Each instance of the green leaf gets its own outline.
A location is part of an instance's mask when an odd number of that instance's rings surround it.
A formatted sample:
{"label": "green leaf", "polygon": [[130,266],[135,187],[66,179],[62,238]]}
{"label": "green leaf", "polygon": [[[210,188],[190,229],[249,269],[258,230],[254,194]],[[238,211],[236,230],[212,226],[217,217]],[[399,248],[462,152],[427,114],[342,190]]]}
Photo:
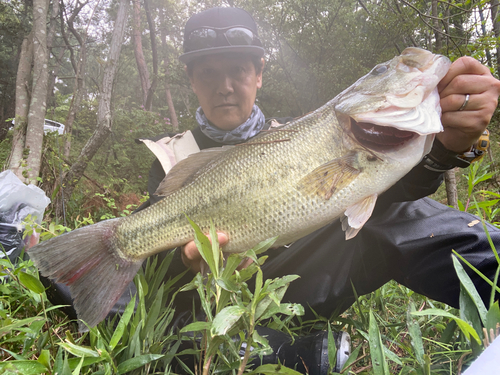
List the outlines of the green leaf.
{"label": "green leaf", "polygon": [[187,325],[183,327],[180,331],[180,333],[191,332],[196,332],[206,330],[211,328],[212,323],[208,322],[198,321],[200,322],[194,322]]}
{"label": "green leaf", "polygon": [[255,329],[252,334],[252,338],[253,342],[259,344],[262,348],[263,352],[260,353],[267,355],[268,355],[273,353],[273,349],[269,346],[269,343],[267,339],[259,334]]}
{"label": "green leaf", "polygon": [[329,361],[330,369],[334,369],[336,365],[337,359],[337,350],[334,337],[333,338],[333,334],[331,330],[331,326],[332,325],[328,324],[328,357]]}
{"label": "green leaf", "polygon": [[58,345],[62,346],[66,351],[78,357],[98,357],[100,356],[98,352],[91,349],[87,347],[80,346],[69,342],[61,342],[63,343],[58,343]]}
{"label": "green leaf", "polygon": [[19,275],[19,279],[22,284],[28,289],[38,294],[44,293],[45,289],[42,283],[35,277],[31,275],[24,272],[20,272]]}
{"label": "green leaf", "polygon": [[411,339],[411,343],[414,350],[415,356],[419,365],[423,368],[425,364],[424,361],[424,356],[425,352],[422,339],[422,336],[419,324],[411,317],[411,312],[415,311],[415,307],[412,301],[408,306],[407,315],[407,323],[408,331],[410,335]]}
{"label": "green leaf", "polygon": [[100,358],[94,357],[76,357],[68,359],[64,358],[67,363],[69,369],[75,369],[79,364],[82,359],[83,359],[83,367],[89,366],[95,363],[98,363],[103,361],[106,359],[103,357],[98,357]]}
{"label": "green leaf", "polygon": [[403,364],[402,362],[397,355],[388,348],[384,346],[383,349],[384,349],[384,353],[388,360],[392,361],[397,364],[401,366],[403,366]]}
{"label": "green leaf", "polygon": [[270,238],[261,242],[252,248],[253,252],[257,255],[258,255],[268,250],[276,241],[278,237],[277,235],[276,237]]}
{"label": "green leaf", "polygon": [[346,369],[350,366],[355,362],[362,347],[362,345],[358,345],[356,349],[350,354],[342,369],[341,368],[341,373],[344,373]]}
{"label": "green leaf", "polygon": [[83,365],[84,357],[81,357],[80,361],[79,362],[72,373],[72,375],[79,375],[80,373],[80,371]]}
{"label": "green leaf", "polygon": [[463,285],[464,284],[460,284],[459,303],[460,313],[459,317],[473,327],[473,328],[478,334],[481,339],[482,337],[482,324],[475,304],[473,300]]}
{"label": "green leaf", "polygon": [[111,351],[114,349],[122,337],[125,329],[129,322],[134,311],[136,300],[135,295],[128,304],[115,330],[114,331],[109,343],[109,347]]}
{"label": "green leaf", "polygon": [[212,336],[218,336],[226,334],[229,330],[233,328],[239,320],[247,311],[239,306],[228,306],[221,310],[215,317],[212,324],[211,331]]}
{"label": "green leaf", "polygon": [[13,360],[11,361],[0,362],[0,371],[8,373],[9,372],[26,375],[32,375],[45,374],[47,373],[47,369],[44,365],[39,362],[35,360]]}
{"label": "green leaf", "polygon": [[486,323],[485,327],[489,333],[491,329],[494,332],[496,332],[496,327],[498,326],[496,325],[500,323],[500,312],[499,303],[497,300],[490,308],[487,313],[486,319]]}
{"label": "green leaf", "polygon": [[211,247],[214,260],[214,270],[211,272],[215,275],[216,279],[219,275],[220,257],[220,253],[221,251],[219,247],[218,236],[214,225],[211,219],[210,224],[210,236],[212,247]]}
{"label": "green leaf", "polygon": [[236,293],[239,291],[239,286],[235,283],[229,279],[224,279],[224,273],[222,277],[223,278],[218,278],[215,280],[216,284],[222,288],[223,289],[229,292]]}
{"label": "green leaf", "polygon": [[145,304],[146,292],[148,288],[147,283],[143,275],[139,272],[134,278],[134,282],[138,293],[139,301],[136,313],[134,317],[134,322],[140,321],[143,327],[144,324],[144,320],[146,316],[146,309]]}
{"label": "green leaf", "polygon": [[117,374],[124,374],[130,372],[158,359],[162,358],[165,355],[161,354],[146,354],[136,357],[132,358],[123,362],[119,364],[117,370]]}
{"label": "green leaf", "polygon": [[50,354],[49,350],[42,350],[39,357],[38,357],[37,361],[44,365],[46,368],[50,370],[51,366],[50,365]]}
{"label": "green leaf", "polygon": [[478,344],[481,344],[481,341],[476,331],[466,322],[450,313],[440,309],[431,308],[433,309],[428,309],[421,311],[416,311],[411,313],[412,315],[421,316],[431,315],[447,317],[453,319],[457,324],[461,330],[469,340],[471,336],[476,340]]}
{"label": "green leaf", "polygon": [[495,172],[489,172],[485,174],[478,177],[474,179],[474,185],[476,185],[481,182],[492,178],[495,174]]}
{"label": "green leaf", "polygon": [[149,307],[144,327],[141,333],[141,339],[144,340],[146,336],[154,332],[154,328],[162,308],[163,308],[162,299],[163,295],[164,285],[161,285],[156,293],[156,297],[151,306]]}
{"label": "green leaf", "polygon": [[492,196],[500,198],[500,194],[498,193],[485,190],[481,190],[477,192],[480,194],[490,195]]}
{"label": "green leaf", "polygon": [[489,200],[478,202],[475,205],[476,208],[484,208],[497,205],[500,200],[500,199],[496,199],[494,200]]}
{"label": "green leaf", "polygon": [[457,324],[454,320],[451,320],[446,326],[445,330],[442,332],[441,337],[439,341],[448,345],[453,337]]}
{"label": "green leaf", "polygon": [[255,313],[256,305],[257,307],[257,302],[261,300],[264,296],[262,295],[261,297],[261,292],[263,284],[263,275],[261,270],[260,267],[257,271],[257,273],[255,283],[255,289],[254,296],[251,303],[252,303],[252,313]]}
{"label": "green leaf", "polygon": [[386,360],[382,342],[378,326],[372,311],[370,309],[369,320],[369,341],[370,353],[372,361],[373,375],[390,375],[387,362]]}
{"label": "green leaf", "polygon": [[[53,374],[64,375],[71,375],[71,370],[69,366],[66,353],[62,347],[59,347],[58,350],[54,364]],[[80,360],[79,358],[75,358],[76,360]],[[64,359],[63,357],[64,354]]]}
{"label": "green leaf", "polygon": [[14,359],[23,361],[27,359],[26,358],[22,356],[22,355],[11,351],[5,348],[1,348],[1,350],[10,355],[14,358]]}
{"label": "green leaf", "polygon": [[487,310],[480,296],[476,289],[474,284],[469,276],[464,269],[462,265],[454,255],[452,255],[453,263],[456,271],[461,283],[467,291],[470,296],[476,305],[477,310],[484,326],[486,323],[486,318]]}
{"label": "green leaf", "polygon": [[218,276],[218,266],[215,265],[215,261],[212,250],[212,246],[208,238],[202,232],[198,225],[195,223],[186,215],[186,217],[194,230],[194,241],[203,259],[207,264],[209,268],[214,275]]}
{"label": "green leaf", "polygon": [[279,375],[301,375],[301,373],[291,369],[279,364],[275,365],[276,364],[266,364],[258,367],[253,371],[247,374],[250,375],[259,374],[274,375],[272,374]]}
{"label": "green leaf", "polygon": [[225,266],[222,275],[222,279],[227,283],[229,278],[231,277],[238,266],[241,262],[242,258],[240,254],[232,254],[227,258]]}
{"label": "green leaf", "polygon": [[27,326],[33,322],[35,321],[44,320],[42,317],[30,317],[32,318],[21,319],[23,320],[16,321],[13,323],[0,327],[0,337],[15,330],[18,330],[20,327]]}
{"label": "green leaf", "polygon": [[[487,277],[476,268],[462,256],[454,250],[452,250],[453,254],[456,256],[469,267],[479,276],[486,282],[491,286],[496,289],[496,291],[500,293],[500,288],[496,285]],[[487,235],[489,235],[488,232]]]}

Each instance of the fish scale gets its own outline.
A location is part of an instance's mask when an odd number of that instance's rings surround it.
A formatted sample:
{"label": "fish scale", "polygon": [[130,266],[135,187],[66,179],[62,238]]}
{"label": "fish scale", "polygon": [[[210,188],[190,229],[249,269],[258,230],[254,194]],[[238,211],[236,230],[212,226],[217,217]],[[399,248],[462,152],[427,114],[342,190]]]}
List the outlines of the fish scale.
{"label": "fish scale", "polygon": [[[43,242],[30,250],[29,254],[43,275],[68,284],[78,316],[90,326],[94,326],[105,317],[148,256],[186,244],[194,239],[194,232],[187,219],[186,215],[208,233],[212,221],[216,230],[227,234],[229,240],[222,250],[226,252],[242,252],[269,238],[278,236],[275,246],[289,244],[340,217],[347,239],[354,237],[370,217],[378,195],[385,191],[413,168],[429,150],[435,133],[441,131],[439,101],[436,86],[451,64],[448,59],[420,49],[410,48],[392,60],[378,66],[321,108],[280,128],[263,133],[244,144],[205,151],[192,155],[175,165],[158,188],[157,194],[165,196],[161,201],[129,217],[104,221]],[[392,126],[406,133],[392,130],[384,133],[384,127]],[[397,134],[406,134],[398,141]]]}

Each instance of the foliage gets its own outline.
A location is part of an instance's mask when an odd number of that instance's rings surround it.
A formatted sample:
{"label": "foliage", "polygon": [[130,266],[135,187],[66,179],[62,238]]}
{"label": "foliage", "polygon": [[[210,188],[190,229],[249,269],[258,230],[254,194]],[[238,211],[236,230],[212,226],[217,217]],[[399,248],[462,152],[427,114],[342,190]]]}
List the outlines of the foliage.
{"label": "foliage", "polygon": [[[61,373],[123,374],[128,373],[144,374],[159,371],[169,373],[174,357],[189,354],[205,360],[205,374],[210,368],[226,371],[230,368],[245,369],[248,359],[268,348],[267,341],[254,330],[255,324],[269,318],[279,323],[278,313],[293,316],[302,312],[302,306],[280,303],[288,284],[297,277],[291,276],[263,282],[259,266],[265,259],[257,259],[257,254],[266,250],[274,241],[268,241],[245,253],[232,255],[224,263],[216,240],[212,246],[195,225],[197,242],[210,269],[206,277],[199,274],[181,290],[198,289],[207,321],[193,323],[181,329],[179,334],[174,334],[171,324],[174,312],[172,307],[173,287],[182,274],[164,281],[174,254],[168,254],[159,265],[156,257],[150,258],[134,280],[138,295],[130,300],[121,317],[115,316],[82,334],[77,333],[73,323],[53,317],[59,306],[46,307],[48,303],[44,288],[31,261],[20,260],[14,265],[7,259],[0,259],[3,297],[0,301],[0,340],[4,358],[0,365],[2,373],[19,371],[24,374]],[[64,226],[51,223],[48,229],[42,231],[41,238],[47,239],[70,230]],[[246,255],[255,259],[256,264],[239,272],[234,270]],[[245,282],[256,272],[261,275],[254,294],[249,290]],[[41,227],[28,219],[25,235],[30,235],[34,231],[40,231]],[[183,341],[194,342],[194,348],[178,351]],[[247,352],[242,361],[239,351],[245,341]],[[197,340],[199,332],[203,334],[203,340]],[[216,231],[212,228],[212,237]]]}
{"label": "foliage", "polygon": [[[257,256],[274,242],[269,240],[244,254],[233,254],[224,261],[216,240],[212,243],[196,229],[196,242],[207,265],[205,277],[198,273],[191,282],[177,292],[173,287],[182,275],[165,280],[173,256],[172,252],[158,265],[158,258],[150,258],[145,267],[136,277],[137,297],[132,299],[122,315],[103,322],[85,334],[76,333],[76,324],[67,320],[56,306],[50,305],[31,261],[21,261],[13,265],[7,258],[1,259],[0,342],[3,356],[0,369],[8,374],[18,371],[24,374],[58,373],[131,374],[193,372],[193,363],[198,363],[198,373],[234,373],[244,370],[253,357],[267,353],[269,349],[266,339],[255,331],[256,324],[264,324],[300,337],[318,329],[348,330],[353,340],[353,351],[341,373],[380,374],[423,374],[456,373],[470,362],[492,338],[482,330],[482,325],[495,331],[500,321],[498,303],[492,298],[488,310],[478,296],[462,265],[455,259],[455,266],[463,287],[460,311],[422,296],[394,282],[390,282],[371,294],[357,298],[356,304],[340,316],[334,316],[329,319],[318,316],[314,321],[302,321],[293,317],[303,311],[299,305],[280,303],[288,285],[296,276],[286,276],[273,280],[263,280],[259,266],[266,258]],[[173,297],[188,290],[197,290],[205,318],[185,326],[176,334],[172,329]],[[26,235],[39,230],[44,240],[68,231],[67,227],[51,223],[46,230],[28,220]],[[247,269],[236,270],[242,259],[249,256],[255,263]],[[250,290],[246,282],[256,275],[255,289]],[[259,370],[268,372],[277,368],[267,365]],[[280,372],[293,374],[282,367]],[[76,224],[93,224],[88,220]],[[217,238],[212,227],[211,238]]]}
{"label": "foliage", "polygon": [[495,177],[499,172],[491,170],[492,164],[485,164],[483,158],[480,162],[472,163],[468,170],[468,174],[464,175],[467,182],[467,199],[465,203],[459,201],[459,209],[462,211],[467,211],[474,207],[477,212],[477,214],[487,221],[500,228],[500,205],[498,204],[500,200],[500,194],[492,191],[482,189],[477,191],[478,186],[482,185],[481,183],[485,182]]}
{"label": "foliage", "polygon": [[[65,210],[65,217],[58,214],[55,205],[49,208],[45,229],[31,225],[44,239],[99,220],[126,215],[144,200],[148,170],[153,158],[145,146],[134,143],[136,138],[151,137],[171,131],[165,100],[164,80],[168,79],[182,130],[193,128],[197,103],[178,57],[182,49],[182,29],[188,15],[210,6],[231,4],[246,9],[255,16],[266,51],[264,86],[258,93],[258,102],[267,116],[302,115],[328,101],[376,64],[395,55],[406,46],[414,45],[435,50],[435,36],[430,24],[430,2],[354,0],[334,1],[271,1],[267,0],[179,2],[153,0],[153,16],[158,24],[158,8],[165,11],[167,34],[168,73],[160,68],[159,85],[153,97],[153,111],[143,110],[131,39],[127,39],[123,48],[112,101],[112,134],[93,160]],[[171,303],[173,284],[160,285],[171,258],[167,257],[161,266],[152,261],[136,279],[138,294],[136,312],[130,304],[123,316],[102,324],[82,336],[55,306],[50,306],[37,280],[37,273],[30,261],[21,261],[13,266],[7,259],[0,259],[0,342],[2,360],[0,372],[17,373],[145,373],[171,371],[177,351],[197,359],[200,374],[205,369],[235,373],[245,366],[238,353],[242,342],[258,348],[252,355],[266,352],[266,341],[253,330],[273,309],[300,312],[300,308],[281,304],[280,297],[293,277],[288,276],[275,280],[259,280],[257,290],[249,290],[246,281],[252,275],[260,275],[257,264],[244,271],[229,272],[238,263],[235,255],[224,263],[217,250],[200,234],[200,246],[210,268],[205,278],[199,275],[184,289],[195,289],[199,294],[208,320],[195,322],[178,333],[169,332],[173,310],[160,308]],[[353,338],[354,350],[343,372],[418,374],[457,373],[480,351],[487,337],[480,327],[481,322],[492,329],[498,321],[498,305],[491,303],[482,307],[464,275],[462,266],[456,260],[456,266],[464,286],[461,311],[430,300],[392,282],[369,295],[359,297],[356,304],[341,316],[306,321],[288,316],[277,316],[265,323],[296,335],[307,334],[311,329],[348,330]],[[64,138],[53,135],[45,137],[44,165],[40,185],[55,204],[61,197],[60,175],[68,169],[95,128],[99,85],[105,65],[116,4],[90,1],[75,22],[77,30],[89,29],[87,68],[85,78],[86,93],[74,125],[72,150],[68,161],[61,158]],[[491,31],[482,32],[478,9],[482,6],[487,17],[490,2],[452,1],[438,3],[439,17],[449,36],[440,51],[454,59],[465,54],[473,56],[497,71],[498,61],[489,54],[499,41]],[[15,76],[19,45],[31,27],[31,2],[7,1],[0,4],[0,118],[13,117]],[[467,169],[466,186],[461,194],[461,209],[474,212],[498,226],[500,219],[497,175],[493,173],[495,167],[484,162]],[[49,100],[48,118],[65,123],[74,89],[69,51],[59,34],[52,50],[50,68],[58,72],[54,101]],[[141,33],[147,65],[152,66],[151,43],[146,29]],[[0,159],[3,165],[10,149],[10,132],[0,144]],[[70,14],[76,3],[67,2],[64,12]],[[228,340],[233,333],[242,330],[236,341]],[[68,32],[69,45],[76,45],[76,39]],[[194,343],[192,349],[181,349],[186,342]],[[498,130],[498,120],[489,127]]]}
{"label": "foliage", "polygon": [[[302,306],[295,304],[285,304],[281,302],[289,283],[299,276],[291,275],[264,282],[259,265],[263,263],[266,257],[257,260],[257,255],[265,251],[274,243],[275,239],[262,242],[252,249],[240,254],[231,254],[225,261],[217,242],[217,235],[212,224],[210,233],[212,244],[194,223],[190,221],[195,230],[195,242],[209,269],[205,279],[199,272],[191,283],[182,288],[182,291],[196,290],[200,297],[202,308],[206,321],[192,323],[181,329],[181,333],[192,333],[193,337],[200,339],[201,353],[197,360],[199,364],[199,373],[208,374],[220,370],[229,371],[238,369],[238,375],[243,373],[250,358],[271,350],[266,338],[262,337],[255,329],[256,325],[268,319],[281,320],[277,314],[294,316],[303,314]],[[237,267],[248,256],[255,262],[247,268],[237,271]],[[246,283],[256,273],[255,292],[250,291]],[[245,348],[242,358],[240,348]]]}
{"label": "foliage", "polygon": [[56,342],[64,330],[70,328],[69,322],[58,310],[58,306],[49,306],[45,293],[45,289],[38,279],[38,274],[32,262],[20,260],[15,265],[6,256],[0,259],[0,287],[1,291],[0,306],[0,355],[0,372],[5,373],[40,374],[48,372],[51,368],[49,361],[51,350],[54,355],[57,350]]}

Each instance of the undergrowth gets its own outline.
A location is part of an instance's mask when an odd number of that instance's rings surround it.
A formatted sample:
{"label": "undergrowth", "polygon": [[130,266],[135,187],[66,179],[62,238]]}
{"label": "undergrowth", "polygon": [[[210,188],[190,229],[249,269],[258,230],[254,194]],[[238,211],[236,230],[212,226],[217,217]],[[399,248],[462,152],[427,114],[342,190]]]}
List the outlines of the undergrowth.
{"label": "undergrowth", "polygon": [[[347,331],[352,337],[352,353],[341,374],[457,374],[463,371],[499,333],[500,310],[492,292],[489,303],[483,303],[465,271],[469,266],[458,254],[453,259],[462,287],[459,310],[430,299],[392,281],[371,294],[358,297],[356,303],[340,316],[322,317],[307,321],[301,319],[303,308],[299,305],[282,304],[281,300],[288,285],[296,276],[290,275],[274,280],[263,280],[259,265],[265,261],[266,255],[260,255],[273,241],[269,241],[242,255],[233,255],[224,262],[217,244],[211,245],[208,239],[197,231],[197,244],[208,266],[206,275],[199,274],[179,291],[174,286],[181,275],[165,279],[174,253],[167,255],[159,265],[157,258],[151,258],[135,278],[137,295],[122,314],[104,322],[84,333],[78,333],[76,322],[70,321],[58,306],[51,306],[32,261],[22,259],[12,262],[5,255],[0,262],[0,374],[168,374],[181,373],[204,374],[212,373],[229,374],[254,373],[297,374],[292,369],[274,365],[252,369],[249,364],[260,355],[266,354],[270,349],[265,337],[261,337],[255,329],[256,325],[268,325],[294,337],[301,337],[315,330]],[[480,214],[479,218],[498,225],[498,195],[492,188],[497,178],[486,163],[473,165],[467,172],[467,190],[461,197],[460,209]],[[46,222],[41,226],[27,219],[26,236],[37,230],[43,240],[97,220],[129,214],[133,207],[118,207],[113,197],[103,194],[104,208],[98,215],[72,215],[67,227],[54,221]],[[187,290],[196,290],[201,300],[205,319],[182,327],[173,327],[173,297]],[[255,263],[245,270],[235,271],[243,255],[252,257]],[[246,282],[251,277],[257,278],[256,287],[250,291]],[[330,340],[330,355],[336,349]]]}

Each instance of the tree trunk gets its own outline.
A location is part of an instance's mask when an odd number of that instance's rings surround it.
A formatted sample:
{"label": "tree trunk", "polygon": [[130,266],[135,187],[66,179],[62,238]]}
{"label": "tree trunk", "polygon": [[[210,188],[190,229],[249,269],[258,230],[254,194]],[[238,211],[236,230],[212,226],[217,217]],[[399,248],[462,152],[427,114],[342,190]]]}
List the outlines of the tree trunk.
{"label": "tree trunk", "polygon": [[141,84],[142,94],[142,103],[145,107],[146,104],[148,93],[150,86],[150,81],[149,74],[143,52],[141,33],[142,34],[141,22],[140,7],[140,0],[133,0],[133,30],[132,37],[134,44],[134,52]]}
{"label": "tree trunk", "polygon": [[[51,53],[55,56],[54,52],[52,51],[53,47],[53,41],[55,33],[56,21],[59,15],[60,4],[59,0],[53,0],[53,6],[52,11],[50,19],[50,25],[49,30],[47,36],[47,57],[50,61],[50,55]],[[47,95],[46,99],[48,107],[55,106],[53,91],[54,89],[56,76],[55,72],[51,70],[49,73],[49,77]],[[60,58],[55,61],[59,62]]]}
{"label": "tree trunk", "polygon": [[155,24],[152,18],[148,0],[144,0],[144,5],[146,13],[148,24],[150,31],[150,36],[152,53],[153,67],[153,78],[147,94],[146,102],[144,106],[146,110],[151,111],[152,107],[152,102],[154,93],[157,85],[158,73],[158,59],[156,37],[156,31]]}
{"label": "tree trunk", "polygon": [[491,0],[491,18],[493,26],[493,31],[497,41],[496,44],[497,67],[497,74],[500,74],[500,63],[499,65],[500,59],[500,18],[498,15],[499,0]]}
{"label": "tree trunk", "polygon": [[448,205],[453,207],[458,210],[458,198],[457,187],[456,182],[455,169],[451,169],[451,170],[446,171],[444,176],[445,178],[445,184],[446,188],[447,198]]}
{"label": "tree trunk", "polygon": [[97,116],[97,127],[93,134],[82,150],[78,158],[68,172],[64,179],[63,184],[66,188],[65,195],[66,199],[70,199],[74,188],[83,174],[89,162],[93,157],[99,148],[104,142],[111,131],[111,124],[112,120],[111,111],[111,99],[114,79],[118,65],[118,61],[124,37],[129,1],[127,0],[120,0],[110,46],[109,59],[106,64],[102,83]]}
{"label": "tree trunk", "polygon": [[169,82],[170,75],[169,66],[169,60],[166,39],[167,32],[166,31],[166,27],[164,13],[163,9],[158,9],[159,16],[160,20],[161,30],[161,35],[163,55],[163,60],[165,80],[165,91],[169,114],[172,126],[175,131],[179,130],[178,120],[176,114],[174,105],[171,94]]}
{"label": "tree trunk", "polygon": [[435,37],[435,47],[434,49],[437,54],[441,49],[442,47],[442,38],[441,29],[439,24],[439,20],[437,19],[438,15],[438,0],[432,0],[431,9],[432,14],[433,18],[433,25]]}
{"label": "tree trunk", "polygon": [[81,101],[83,96],[84,88],[84,79],[86,60],[86,48],[85,43],[81,45],[79,60],[78,60],[74,91],[67,117],[65,121],[65,128],[66,138],[64,146],[64,150],[63,154],[65,158],[69,158],[70,153],[71,149],[72,135],[72,127],[77,113],[80,107]]}
{"label": "tree trunk", "polygon": [[[481,4],[481,3],[478,4],[478,8],[477,10],[479,14],[481,22],[481,28],[482,36],[486,38],[488,34],[488,32],[486,31],[484,15],[483,14],[483,8]],[[492,60],[490,50],[489,50],[486,45],[485,50],[485,51],[487,59],[487,63],[490,68],[492,67]]]}
{"label": "tree trunk", "polygon": [[23,158],[23,154],[25,146],[25,140],[30,97],[29,89],[33,57],[33,51],[32,34],[29,34],[22,42],[21,50],[16,80],[16,91],[15,95],[16,99],[15,110],[15,124],[13,134],[13,140],[11,152],[9,158],[9,167],[21,181],[25,180],[22,173],[21,165]]}
{"label": "tree trunk", "polygon": [[[67,22],[68,28],[77,40],[80,46],[79,55],[76,63],[75,76],[75,83],[74,90],[67,117],[65,123],[65,130],[66,136],[63,154],[65,158],[69,158],[71,148],[72,136],[72,126],[77,113],[80,107],[84,89],[84,80],[87,52],[86,46],[87,36],[86,31],[83,37],[78,33],[74,26],[74,20],[78,15],[82,7],[78,8],[75,8],[71,16]],[[69,45],[68,48],[72,48]]]}
{"label": "tree trunk", "polygon": [[36,184],[40,169],[44,130],[43,130],[46,111],[46,103],[48,80],[48,66],[47,41],[47,22],[48,2],[45,0],[34,0],[33,5],[33,53],[34,59],[32,92],[28,116],[28,123],[26,135],[25,147],[29,149],[29,153],[27,159],[27,182]]}

